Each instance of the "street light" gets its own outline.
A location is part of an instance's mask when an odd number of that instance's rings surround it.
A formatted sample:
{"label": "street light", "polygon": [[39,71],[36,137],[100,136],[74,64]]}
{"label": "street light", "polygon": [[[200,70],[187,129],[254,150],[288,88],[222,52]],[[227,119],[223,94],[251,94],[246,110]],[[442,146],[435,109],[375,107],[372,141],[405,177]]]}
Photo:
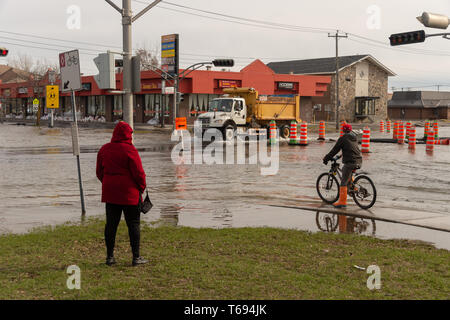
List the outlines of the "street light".
{"label": "street light", "polygon": [[425,26],[431,28],[443,29],[447,29],[450,24],[450,19],[446,16],[444,15],[431,13],[427,12],[423,12],[421,16],[417,17],[417,20]]}

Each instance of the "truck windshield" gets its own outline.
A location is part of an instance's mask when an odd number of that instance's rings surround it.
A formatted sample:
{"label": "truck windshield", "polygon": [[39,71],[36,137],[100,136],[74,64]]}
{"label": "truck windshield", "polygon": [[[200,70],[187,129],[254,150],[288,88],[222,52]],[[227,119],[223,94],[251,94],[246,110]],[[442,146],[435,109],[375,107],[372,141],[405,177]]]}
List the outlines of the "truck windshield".
{"label": "truck windshield", "polygon": [[214,99],[216,100],[212,100],[209,105],[209,111],[212,112],[216,111],[221,112],[231,112],[233,103],[233,99]]}

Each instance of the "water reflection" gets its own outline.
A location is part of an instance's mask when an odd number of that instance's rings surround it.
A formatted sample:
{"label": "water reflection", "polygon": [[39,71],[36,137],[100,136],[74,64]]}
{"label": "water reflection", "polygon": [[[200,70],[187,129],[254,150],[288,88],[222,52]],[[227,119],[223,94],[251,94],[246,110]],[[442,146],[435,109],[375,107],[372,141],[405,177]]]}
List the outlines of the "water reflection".
{"label": "water reflection", "polygon": [[161,207],[160,214],[160,218],[157,225],[160,226],[178,226],[179,220],[179,214],[181,210],[183,207],[173,204],[175,205],[168,205]]}
{"label": "water reflection", "polygon": [[376,224],[374,219],[367,219],[356,217],[335,214],[318,211],[316,213],[316,224],[319,230],[326,232],[336,232],[337,230],[341,233],[351,233],[365,235],[376,236]]}

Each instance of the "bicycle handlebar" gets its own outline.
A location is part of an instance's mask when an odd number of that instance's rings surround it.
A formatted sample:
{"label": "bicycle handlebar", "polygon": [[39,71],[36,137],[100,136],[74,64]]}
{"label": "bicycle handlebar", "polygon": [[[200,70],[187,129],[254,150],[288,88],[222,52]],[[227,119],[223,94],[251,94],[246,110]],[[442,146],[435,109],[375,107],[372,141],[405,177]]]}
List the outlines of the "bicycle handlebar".
{"label": "bicycle handlebar", "polygon": [[342,158],[342,155],[337,155],[339,156],[335,156],[332,160],[335,162],[341,158]]}

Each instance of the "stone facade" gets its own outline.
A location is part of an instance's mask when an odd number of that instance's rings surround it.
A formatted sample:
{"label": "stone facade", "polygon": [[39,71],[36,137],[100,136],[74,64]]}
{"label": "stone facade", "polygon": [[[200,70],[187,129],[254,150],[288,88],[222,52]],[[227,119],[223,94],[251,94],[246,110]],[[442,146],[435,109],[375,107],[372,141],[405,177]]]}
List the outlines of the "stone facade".
{"label": "stone facade", "polygon": [[[374,121],[387,118],[388,84],[388,73],[376,65],[367,60],[364,60],[341,70],[339,73],[339,94],[341,106],[339,112],[340,120],[344,120],[349,122],[364,121],[368,121],[368,118],[355,118],[356,108],[356,81],[357,77],[356,72],[358,63],[369,63],[368,88],[368,97],[379,97],[375,102],[375,115],[370,115],[369,118]],[[324,97],[314,97],[311,105],[321,105],[321,109],[314,112],[316,120],[335,121],[335,85],[336,83],[334,74],[328,74],[332,77],[332,81],[327,92]],[[309,114],[305,110],[304,114]],[[312,121],[307,119],[307,121]]]}

